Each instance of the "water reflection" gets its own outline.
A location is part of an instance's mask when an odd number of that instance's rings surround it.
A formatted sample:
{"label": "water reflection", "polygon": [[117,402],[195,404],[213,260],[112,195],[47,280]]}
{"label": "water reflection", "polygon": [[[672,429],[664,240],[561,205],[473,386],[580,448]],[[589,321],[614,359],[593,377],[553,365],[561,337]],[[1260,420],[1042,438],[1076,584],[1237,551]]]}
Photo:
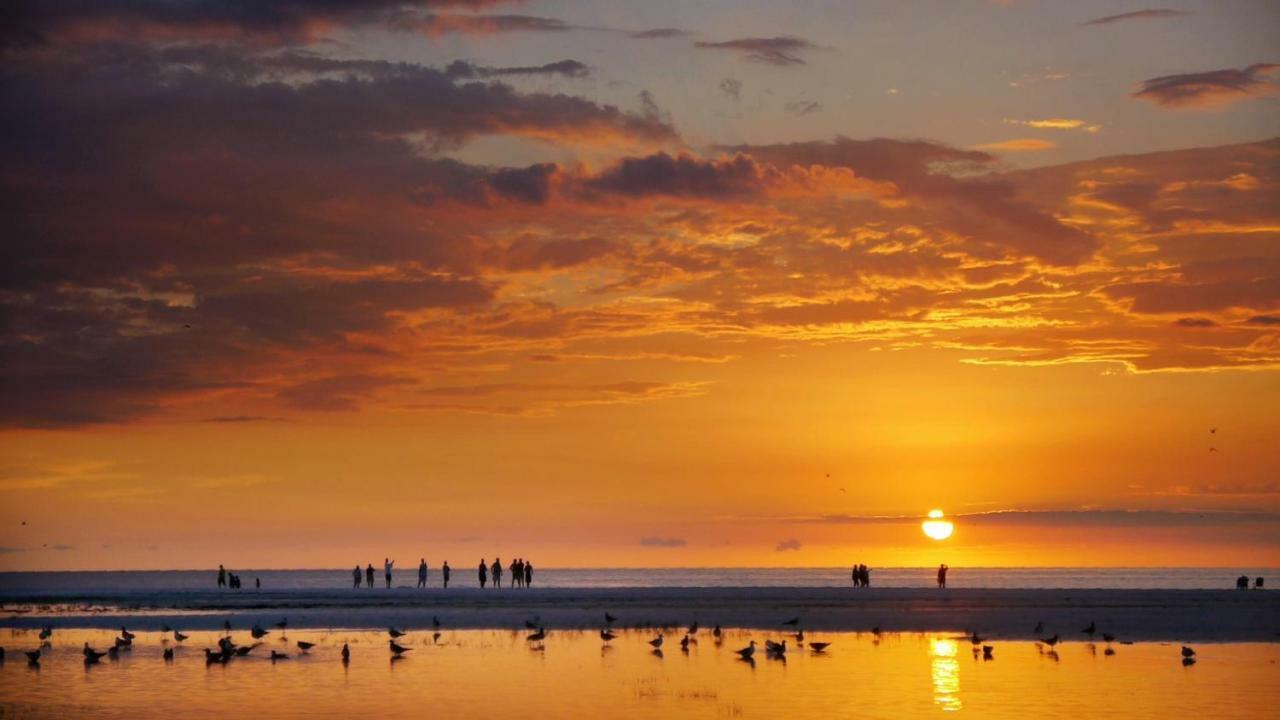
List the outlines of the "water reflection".
{"label": "water reflection", "polygon": [[[1265,717],[1280,703],[1280,683],[1275,683],[1280,644],[1239,644],[1198,647],[1198,664],[1183,668],[1178,646],[1138,642],[1115,654],[1095,653],[1084,643],[1062,642],[1052,653],[1029,642],[994,642],[996,662],[987,661],[958,635],[824,633],[787,646],[786,664],[762,651],[746,661],[735,650],[770,639],[780,643],[782,634],[727,629],[720,644],[704,631],[702,641],[662,655],[649,645],[652,634],[622,631],[606,646],[595,631],[548,631],[544,641],[530,644],[524,631],[411,632],[400,641],[414,651],[392,660],[384,632],[342,630],[316,631],[290,628],[290,643],[270,634],[263,646],[245,656],[206,666],[203,647],[216,647],[221,633],[195,631],[184,644],[155,633],[139,633],[131,649],[86,668],[81,646],[106,647],[114,635],[105,631],[57,630],[37,669],[27,668],[20,651],[40,646],[34,632],[1,631],[10,662],[0,665],[0,717],[170,718],[178,708],[182,717],[225,716],[230,698],[252,698],[253,717],[421,717],[424,712],[470,718],[483,708],[501,707],[503,720],[546,717],[635,718],[743,718],[916,717],[956,712],[994,719],[1078,715],[1078,689],[1085,686],[1098,697],[1123,697],[1125,717]],[[317,643],[307,653],[297,652],[296,639]],[[288,662],[270,662],[271,650],[290,655]],[[832,643],[822,654],[813,652],[812,641]],[[341,662],[342,645],[350,646],[350,663]],[[165,648],[175,649],[172,662],[163,658]]]}
{"label": "water reflection", "polygon": [[958,711],[964,708],[960,696],[960,670],[957,655],[959,649],[955,640],[935,638],[930,641],[930,654],[932,659],[931,674],[935,704],[945,711]]}

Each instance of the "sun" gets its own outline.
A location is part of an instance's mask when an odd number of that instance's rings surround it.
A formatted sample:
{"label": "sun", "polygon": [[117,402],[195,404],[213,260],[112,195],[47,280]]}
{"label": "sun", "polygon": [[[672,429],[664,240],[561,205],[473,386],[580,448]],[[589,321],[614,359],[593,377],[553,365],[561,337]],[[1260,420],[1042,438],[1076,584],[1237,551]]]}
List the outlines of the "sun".
{"label": "sun", "polygon": [[950,521],[944,519],[944,514],[941,510],[935,509],[928,513],[928,519],[922,523],[922,529],[925,535],[934,540],[939,541],[948,539],[953,534],[954,528],[954,524]]}

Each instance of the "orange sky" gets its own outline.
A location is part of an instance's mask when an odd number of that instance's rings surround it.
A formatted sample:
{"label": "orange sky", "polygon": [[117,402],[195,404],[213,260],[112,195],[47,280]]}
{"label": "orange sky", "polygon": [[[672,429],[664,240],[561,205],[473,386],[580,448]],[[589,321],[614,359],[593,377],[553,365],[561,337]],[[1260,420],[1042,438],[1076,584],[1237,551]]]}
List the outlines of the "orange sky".
{"label": "orange sky", "polygon": [[[368,7],[139,16],[121,0],[88,10],[33,12],[14,24],[31,42],[7,43],[0,101],[22,109],[0,141],[8,225],[0,333],[0,569],[347,566],[382,557],[448,559],[525,555],[544,567],[619,565],[1280,565],[1280,232],[1277,124],[1274,5],[1189,5],[1172,14],[1118,18],[1113,5],[1036,8],[957,3],[947,9],[981,68],[900,48],[878,75],[866,69],[875,29],[904,31],[928,16],[871,3],[846,16],[824,5],[793,14],[677,6],[642,16],[625,4],[385,2]],[[942,544],[923,538],[917,521],[934,506],[957,518],[957,535]],[[1104,68],[1096,50],[1117,47]]]}

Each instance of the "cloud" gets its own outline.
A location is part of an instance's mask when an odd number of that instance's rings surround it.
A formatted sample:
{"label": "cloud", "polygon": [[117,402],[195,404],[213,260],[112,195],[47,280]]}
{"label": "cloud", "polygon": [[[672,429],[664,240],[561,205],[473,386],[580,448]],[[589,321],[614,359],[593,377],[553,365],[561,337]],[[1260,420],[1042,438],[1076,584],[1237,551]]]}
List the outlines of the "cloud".
{"label": "cloud", "polygon": [[617,164],[586,180],[582,185],[588,190],[635,197],[657,195],[720,198],[759,193],[770,180],[771,171],[744,154],[708,161],[686,154],[673,156],[664,152],[640,158],[625,158]]}
{"label": "cloud", "polygon": [[794,538],[790,538],[778,542],[775,548],[775,552],[798,551],[803,547],[800,541]]}
{"label": "cloud", "polygon": [[1094,133],[1100,131],[1101,126],[1097,124],[1092,124],[1080,119],[1063,118],[1032,119],[1028,120],[1006,118],[1001,121],[1006,124],[1019,125],[1039,129],[1066,130],[1080,130],[1085,132]]}
{"label": "cloud", "polygon": [[276,396],[292,407],[303,410],[330,412],[351,412],[359,409],[361,403],[383,388],[413,384],[409,379],[395,376],[360,374],[326,376],[293,384],[278,391]]}
{"label": "cloud", "polygon": [[494,67],[482,66],[460,60],[449,64],[444,72],[451,77],[465,79],[513,76],[556,75],[571,78],[583,78],[590,75],[590,68],[583,63],[570,59],[534,66]]}
{"label": "cloud", "polygon": [[1209,328],[1218,326],[1216,322],[1207,318],[1179,318],[1174,323],[1177,327],[1192,328]]}
{"label": "cloud", "polygon": [[663,39],[685,37],[694,34],[690,31],[674,28],[656,28],[647,30],[630,32],[628,36],[635,39]]}
{"label": "cloud", "polygon": [[229,416],[219,416],[204,418],[200,422],[222,424],[222,423],[231,424],[261,422],[276,422],[285,421],[287,418],[280,417],[249,415],[231,415]]}
{"label": "cloud", "polygon": [[642,537],[639,542],[640,545],[647,547],[669,548],[684,547],[688,544],[684,538],[668,537]]}
{"label": "cloud", "polygon": [[1241,69],[1225,69],[1202,72],[1162,76],[1143,81],[1139,89],[1130,94],[1132,98],[1150,101],[1162,107],[1175,108],[1197,108],[1222,106],[1245,98],[1267,95],[1277,91],[1277,82],[1269,77],[1280,65],[1265,63],[1257,63]]}
{"label": "cloud", "polygon": [[497,15],[471,14],[428,14],[420,16],[403,16],[394,22],[395,28],[403,30],[416,30],[430,37],[436,37],[447,34],[482,35],[491,35],[514,32],[561,32],[571,30],[575,27],[555,18],[513,14]]}
{"label": "cloud", "polygon": [[[1107,509],[1055,510],[1022,510],[1018,509],[948,515],[948,518],[963,526],[1012,525],[1082,527],[1188,527],[1258,525],[1280,524],[1280,513],[1260,511],[1179,510]],[[772,519],[798,524],[824,524],[847,525],[872,524],[915,524],[923,521],[923,517],[910,515],[892,516],[870,516],[832,514]]]}
{"label": "cloud", "polygon": [[802,116],[821,111],[823,106],[819,103],[814,101],[796,101],[786,103],[784,108],[787,112],[798,116]]}
{"label": "cloud", "polygon": [[1055,149],[1057,145],[1053,141],[1031,138],[1019,138],[978,145],[976,147],[981,150],[1015,152],[1031,152]]}
{"label": "cloud", "polygon": [[1249,318],[1246,322],[1249,324],[1256,325],[1269,326],[1280,325],[1280,316],[1264,315],[1257,315]]}
{"label": "cloud", "polygon": [[57,544],[47,548],[56,552],[67,552],[76,550],[75,546],[67,544]]}
{"label": "cloud", "polygon": [[738,52],[747,60],[783,67],[807,64],[800,54],[820,47],[805,39],[789,36],[777,36],[775,37],[750,37],[718,42],[699,41],[694,44],[697,48],[728,50]]}
{"label": "cloud", "polygon": [[1081,23],[1086,26],[1110,24],[1117,22],[1132,20],[1140,20],[1161,19],[1191,15],[1190,11],[1159,8],[1155,9],[1147,9],[1100,17]]}
{"label": "cloud", "polygon": [[5,546],[0,546],[0,554],[12,554],[16,553],[27,552],[26,548],[11,547]]}

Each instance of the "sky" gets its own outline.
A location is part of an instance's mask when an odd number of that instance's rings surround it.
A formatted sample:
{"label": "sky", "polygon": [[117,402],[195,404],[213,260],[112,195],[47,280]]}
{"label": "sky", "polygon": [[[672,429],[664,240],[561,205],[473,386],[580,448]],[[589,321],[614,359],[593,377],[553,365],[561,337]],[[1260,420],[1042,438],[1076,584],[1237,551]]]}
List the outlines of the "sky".
{"label": "sky", "polygon": [[[19,1],[0,9],[0,173],[4,217],[0,293],[0,570],[240,567],[347,567],[389,557],[466,565],[482,557],[526,557],[541,567],[937,565],[1280,566],[1280,159],[1280,7],[1272,2],[505,2],[501,0]],[[919,521],[936,507],[957,523],[951,540],[924,538]]]}

